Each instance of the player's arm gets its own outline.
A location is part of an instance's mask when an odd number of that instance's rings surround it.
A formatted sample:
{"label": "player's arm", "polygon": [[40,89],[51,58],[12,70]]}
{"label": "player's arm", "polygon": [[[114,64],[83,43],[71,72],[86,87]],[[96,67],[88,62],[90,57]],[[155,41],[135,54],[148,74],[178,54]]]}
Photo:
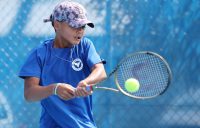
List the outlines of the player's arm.
{"label": "player's arm", "polygon": [[41,79],[34,77],[26,77],[24,80],[24,96],[27,101],[38,101],[48,97],[49,96],[53,94],[54,85],[47,86],[43,86],[45,87],[39,85],[39,80]]}
{"label": "player's arm", "polygon": [[[40,79],[36,77],[26,77],[24,81],[24,96],[27,101],[38,101],[46,98],[54,94],[54,90],[56,86],[55,84],[51,84],[47,86],[40,86],[39,83]],[[61,83],[57,89],[57,92],[56,92],[59,97],[66,100],[70,99],[74,97],[74,87],[73,89],[70,85],[66,84],[63,83],[62,85]]]}
{"label": "player's arm", "polygon": [[97,63],[99,64],[95,64],[92,68],[91,70],[92,70],[90,75],[88,77],[81,81],[79,83],[77,86],[77,88],[75,92],[75,95],[78,96],[86,96],[91,94],[93,92],[89,92],[85,90],[85,86],[89,85],[93,85],[101,81],[107,77],[104,67],[105,66],[101,63]]}
{"label": "player's arm", "polygon": [[95,64],[92,68],[91,70],[92,70],[91,74],[83,81],[85,82],[89,85],[95,84],[101,81],[107,77],[104,67],[105,66],[101,63],[97,63],[99,64]]}

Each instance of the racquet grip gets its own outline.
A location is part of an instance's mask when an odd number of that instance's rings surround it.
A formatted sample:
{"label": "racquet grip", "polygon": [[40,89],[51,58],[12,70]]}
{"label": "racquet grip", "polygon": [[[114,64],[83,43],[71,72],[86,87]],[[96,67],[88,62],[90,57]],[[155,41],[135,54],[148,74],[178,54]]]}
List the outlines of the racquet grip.
{"label": "racquet grip", "polygon": [[86,91],[92,91],[93,90],[92,86],[88,85],[87,87],[86,85]]}

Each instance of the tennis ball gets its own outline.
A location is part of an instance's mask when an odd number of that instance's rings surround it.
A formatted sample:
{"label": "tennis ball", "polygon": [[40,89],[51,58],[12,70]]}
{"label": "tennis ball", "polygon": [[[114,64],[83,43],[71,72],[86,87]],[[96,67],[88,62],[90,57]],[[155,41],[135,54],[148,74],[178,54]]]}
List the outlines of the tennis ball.
{"label": "tennis ball", "polygon": [[125,83],[125,88],[127,91],[132,93],[138,91],[140,86],[139,81],[138,80],[133,78],[130,78],[126,80]]}

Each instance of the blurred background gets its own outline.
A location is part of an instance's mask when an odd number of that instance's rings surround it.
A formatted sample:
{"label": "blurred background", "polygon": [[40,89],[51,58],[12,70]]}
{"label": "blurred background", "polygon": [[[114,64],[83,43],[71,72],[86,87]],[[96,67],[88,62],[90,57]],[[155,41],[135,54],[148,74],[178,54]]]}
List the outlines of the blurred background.
{"label": "blurred background", "polygon": [[[108,74],[123,57],[130,53],[145,50],[156,52],[163,56],[168,62],[172,70],[173,76],[172,83],[166,93],[159,97],[147,100],[140,100],[132,99],[122,95],[104,91],[94,93],[93,111],[98,128],[159,128],[196,128],[200,127],[200,57],[200,0],[74,0],[79,2],[85,6],[88,12],[88,16],[96,25],[94,29],[87,28],[86,35],[93,41],[96,48],[101,57],[107,60],[106,69]],[[54,37],[54,31],[50,23],[43,23],[43,19],[49,17],[55,5],[62,0],[0,0],[0,80],[0,128],[35,128],[39,127],[40,108],[40,102],[28,103],[24,100],[23,93],[23,80],[18,78],[17,75],[20,68],[31,49],[37,46],[46,39]],[[111,82],[107,86],[112,86],[115,84]]]}

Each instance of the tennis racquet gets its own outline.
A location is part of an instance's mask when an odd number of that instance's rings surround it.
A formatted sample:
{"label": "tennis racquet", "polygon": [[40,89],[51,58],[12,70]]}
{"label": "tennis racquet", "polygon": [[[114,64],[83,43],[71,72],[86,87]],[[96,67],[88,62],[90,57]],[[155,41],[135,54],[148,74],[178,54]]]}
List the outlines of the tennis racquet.
{"label": "tennis racquet", "polygon": [[[145,99],[157,97],[165,92],[169,86],[172,78],[172,74],[169,66],[167,62],[163,57],[156,53],[148,51],[141,51],[143,52],[139,52],[131,54],[121,60],[120,62],[113,71],[109,74],[107,79],[103,81],[107,81],[110,77],[114,76],[114,80],[117,87],[117,89],[102,86],[101,82],[95,85],[91,86],[86,86],[86,90],[90,91],[91,90],[95,90],[100,89],[123,93],[123,94],[132,98],[141,99]],[[140,84],[140,86],[139,90],[135,92],[131,92],[127,91],[124,85],[126,80],[130,78],[134,78],[138,80]]]}

